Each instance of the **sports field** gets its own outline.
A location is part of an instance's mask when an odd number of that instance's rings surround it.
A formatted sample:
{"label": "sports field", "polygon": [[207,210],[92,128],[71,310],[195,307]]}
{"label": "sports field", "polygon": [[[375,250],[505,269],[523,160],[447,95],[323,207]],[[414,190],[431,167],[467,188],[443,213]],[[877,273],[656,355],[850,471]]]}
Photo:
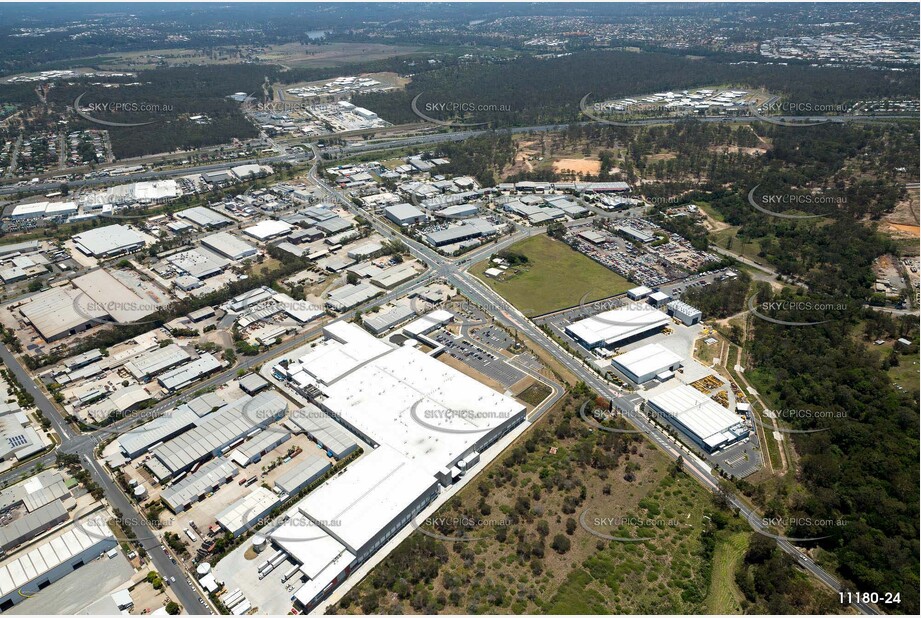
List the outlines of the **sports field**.
{"label": "sports field", "polygon": [[508,251],[524,254],[529,260],[528,264],[520,267],[511,267],[498,279],[486,277],[483,272],[491,266],[488,260],[475,264],[470,270],[527,316],[534,316],[619,294],[633,287],[629,281],[561,242],[540,234],[512,245]]}

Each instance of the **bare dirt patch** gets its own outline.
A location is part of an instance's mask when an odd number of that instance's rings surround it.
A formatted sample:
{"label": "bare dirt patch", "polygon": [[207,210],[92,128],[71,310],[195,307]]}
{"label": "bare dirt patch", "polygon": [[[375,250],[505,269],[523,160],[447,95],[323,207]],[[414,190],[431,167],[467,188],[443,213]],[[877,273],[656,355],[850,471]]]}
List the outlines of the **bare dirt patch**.
{"label": "bare dirt patch", "polygon": [[600,161],[595,159],[577,159],[567,158],[557,160],[553,162],[553,169],[557,172],[566,172],[585,175],[598,175],[600,172]]}

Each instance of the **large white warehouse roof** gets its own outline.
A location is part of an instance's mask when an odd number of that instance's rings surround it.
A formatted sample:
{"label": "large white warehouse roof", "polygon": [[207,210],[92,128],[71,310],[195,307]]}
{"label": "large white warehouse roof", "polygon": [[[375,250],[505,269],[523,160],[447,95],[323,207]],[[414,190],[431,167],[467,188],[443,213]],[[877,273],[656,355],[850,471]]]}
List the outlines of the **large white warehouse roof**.
{"label": "large white warehouse roof", "polygon": [[632,338],[648,331],[663,327],[669,323],[669,319],[666,314],[644,304],[638,304],[604,312],[576,322],[568,326],[566,330],[590,346],[605,345],[612,345],[620,341]]}

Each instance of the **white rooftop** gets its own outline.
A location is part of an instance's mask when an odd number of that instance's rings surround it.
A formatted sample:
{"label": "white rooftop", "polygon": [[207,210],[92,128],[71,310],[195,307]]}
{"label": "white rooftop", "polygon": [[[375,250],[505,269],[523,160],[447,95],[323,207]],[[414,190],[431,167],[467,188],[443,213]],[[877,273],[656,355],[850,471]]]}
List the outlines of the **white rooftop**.
{"label": "white rooftop", "polygon": [[261,221],[255,225],[244,229],[243,233],[259,240],[264,240],[290,232],[293,226],[283,221],[270,219]]}
{"label": "white rooftop", "polygon": [[603,312],[594,316],[578,321],[568,326],[567,330],[589,344],[594,345],[601,343],[611,345],[617,342],[669,324],[669,318],[663,313],[645,304],[634,304],[626,307]]}
{"label": "white rooftop", "polygon": [[121,224],[113,225],[91,229],[73,236],[73,240],[77,246],[81,247],[88,253],[95,256],[104,255],[126,249],[139,244],[144,245],[144,238],[134,230]]}
{"label": "white rooftop", "polygon": [[235,532],[251,524],[258,518],[278,504],[280,500],[273,492],[259,485],[249,493],[233,503],[217,515],[217,522],[229,531]]}
{"label": "white rooftop", "polygon": [[653,343],[614,357],[613,361],[637,376],[642,376],[650,374],[657,374],[682,361],[682,357],[659,344]]}
{"label": "white rooftop", "polygon": [[338,321],[330,324],[322,329],[327,339],[318,345],[309,353],[290,365],[289,370],[292,374],[303,371],[321,384],[330,384],[358,366],[389,351],[392,347],[356,325],[343,321]]}
{"label": "white rooftop", "polygon": [[653,404],[679,422],[702,441],[711,446],[716,446],[735,437],[741,422],[738,417],[693,387],[683,384],[648,399]]}
{"label": "white rooftop", "polygon": [[344,473],[335,477],[310,494],[298,505],[298,509],[314,521],[321,524],[353,553],[357,552],[402,513],[417,499],[432,488],[437,482],[436,478],[413,463],[397,451],[386,446],[381,446],[350,465]]}
{"label": "white rooftop", "polygon": [[524,413],[525,406],[413,347],[401,346],[365,364],[323,389],[327,396],[324,405],[367,436],[398,451],[413,463],[413,467],[431,476],[452,465],[470,451],[478,441],[488,436],[490,432]]}
{"label": "white rooftop", "polygon": [[275,543],[284,548],[300,565],[300,570],[308,577],[313,579],[335,560],[343,556],[347,557],[345,564],[350,564],[355,557],[345,546],[327,533],[323,529],[308,518],[299,513],[278,528],[270,535]]}

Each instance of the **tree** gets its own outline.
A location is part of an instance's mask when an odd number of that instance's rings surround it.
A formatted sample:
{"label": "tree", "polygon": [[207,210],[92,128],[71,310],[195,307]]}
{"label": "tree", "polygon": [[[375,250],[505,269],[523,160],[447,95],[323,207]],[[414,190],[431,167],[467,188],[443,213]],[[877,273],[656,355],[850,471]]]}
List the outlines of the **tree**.
{"label": "tree", "polygon": [[181,610],[181,606],[177,603],[173,601],[169,601],[165,607],[166,612],[170,615],[176,615],[180,614]]}
{"label": "tree", "polygon": [[571,547],[571,542],[568,537],[562,534],[556,534],[552,542],[551,546],[557,553],[562,554],[566,553]]}

